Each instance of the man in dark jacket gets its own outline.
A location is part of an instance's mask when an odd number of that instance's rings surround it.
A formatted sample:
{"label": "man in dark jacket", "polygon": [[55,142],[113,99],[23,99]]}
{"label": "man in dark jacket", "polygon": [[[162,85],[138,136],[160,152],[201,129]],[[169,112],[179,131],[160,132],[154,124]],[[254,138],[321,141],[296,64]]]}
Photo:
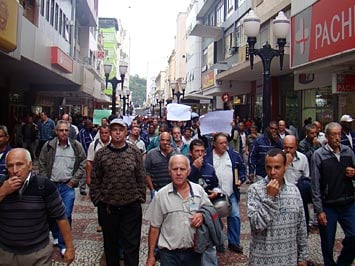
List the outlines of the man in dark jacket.
{"label": "man in dark jacket", "polygon": [[275,148],[283,149],[281,138],[279,137],[278,130],[278,123],[275,121],[270,121],[269,125],[264,134],[256,139],[249,154],[249,178],[251,181],[255,181],[255,177],[258,180],[266,176],[265,165],[265,158],[266,154],[270,149]]}
{"label": "man in dark jacket", "polygon": [[[218,187],[218,179],[215,172],[213,165],[204,161],[205,149],[203,140],[198,139],[194,139],[190,144],[190,151],[189,156],[191,171],[188,178],[192,182],[200,184],[205,190],[211,200],[217,196],[217,193],[211,189]],[[217,256],[215,247],[210,247],[203,253],[202,258],[202,265],[218,265]]]}
{"label": "man in dark jacket", "polygon": [[[315,151],[312,157],[311,169],[312,185],[312,192],[314,208],[317,215],[321,240],[322,253],[325,266],[336,265],[351,265],[355,257],[354,253],[355,239],[355,217],[354,190],[352,180],[355,180],[355,156],[350,148],[340,143],[341,139],[341,125],[332,121],[325,128],[325,132],[328,142],[326,145]],[[343,247],[336,264],[333,257],[334,240],[338,221],[344,231],[345,237],[342,243]]]}
{"label": "man in dark jacket", "polygon": [[228,147],[227,135],[223,133],[217,133],[213,139],[213,148],[208,150],[205,159],[206,162],[214,166],[219,183],[219,187],[229,196],[232,206],[231,214],[227,218],[227,225],[228,247],[232,252],[242,253],[243,249],[240,244],[240,214],[239,207],[240,195],[239,186],[246,181],[246,169],[243,160],[239,154],[229,146]]}

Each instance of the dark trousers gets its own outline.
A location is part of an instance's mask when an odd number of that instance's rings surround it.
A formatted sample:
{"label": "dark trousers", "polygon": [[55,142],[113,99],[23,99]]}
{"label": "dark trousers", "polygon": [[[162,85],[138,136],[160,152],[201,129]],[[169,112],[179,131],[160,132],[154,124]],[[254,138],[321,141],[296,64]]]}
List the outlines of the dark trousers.
{"label": "dark trousers", "polygon": [[[343,207],[325,207],[323,208],[327,218],[327,225],[323,226],[319,224],[319,228],[321,240],[321,245],[323,258],[325,266],[342,265],[351,265],[354,260],[355,256],[354,248],[355,246],[355,204],[351,204]],[[345,237],[342,243],[343,247],[336,264],[333,257],[333,253],[337,222],[341,225],[345,235]]]}
{"label": "dark trousers", "polygon": [[300,192],[303,202],[303,204],[305,215],[306,224],[307,228],[307,232],[309,232],[309,222],[310,218],[309,215],[308,204],[312,203],[312,198],[311,181],[310,179],[305,177],[301,177],[296,185],[298,188]]}
{"label": "dark trousers", "polygon": [[104,243],[104,249],[106,260],[106,266],[115,266],[119,265],[120,253],[120,242],[122,245],[124,257],[124,266],[138,266],[139,262],[139,252],[141,235],[142,215],[141,203],[135,203],[125,206],[118,207],[101,203],[98,206],[98,213],[103,231]]}
{"label": "dark trousers", "polygon": [[160,256],[161,266],[200,266],[201,262],[202,254],[196,253],[192,248],[190,249],[183,249],[175,250],[161,249],[159,250],[160,254]]}

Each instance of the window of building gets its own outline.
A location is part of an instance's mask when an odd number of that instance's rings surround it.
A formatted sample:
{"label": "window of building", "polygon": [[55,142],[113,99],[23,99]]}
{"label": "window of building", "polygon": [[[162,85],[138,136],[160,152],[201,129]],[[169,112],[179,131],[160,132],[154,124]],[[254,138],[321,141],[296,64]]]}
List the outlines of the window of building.
{"label": "window of building", "polygon": [[62,34],[63,24],[63,13],[61,9],[60,8],[59,17],[59,22],[58,27],[60,36]]}
{"label": "window of building", "polygon": [[51,0],[46,0],[46,20],[49,21],[50,7],[50,2],[49,1]]}
{"label": "window of building", "polygon": [[51,4],[50,19],[50,23],[53,27],[54,21],[54,8],[55,4],[54,0],[51,0]]}
{"label": "window of building", "polygon": [[234,10],[234,0],[227,0],[227,14],[230,15]]}
{"label": "window of building", "polygon": [[58,4],[56,4],[55,9],[55,23],[54,27],[55,25],[55,30],[58,30],[58,16],[59,8]]}
{"label": "window of building", "polygon": [[216,13],[216,26],[220,27],[219,26],[224,22],[224,2],[222,1],[221,0],[217,6]]}
{"label": "window of building", "polygon": [[225,47],[224,48],[225,58],[230,58],[228,57],[232,56],[231,49],[234,45],[234,32],[232,28],[231,27],[228,31],[227,29],[224,39],[224,43]]}
{"label": "window of building", "polygon": [[243,23],[242,24],[239,20],[236,25],[236,46],[239,47],[245,46],[247,43],[247,36],[244,34]]}
{"label": "window of building", "polygon": [[44,6],[45,4],[44,0],[41,0],[40,8],[40,12],[43,17],[44,15]]}

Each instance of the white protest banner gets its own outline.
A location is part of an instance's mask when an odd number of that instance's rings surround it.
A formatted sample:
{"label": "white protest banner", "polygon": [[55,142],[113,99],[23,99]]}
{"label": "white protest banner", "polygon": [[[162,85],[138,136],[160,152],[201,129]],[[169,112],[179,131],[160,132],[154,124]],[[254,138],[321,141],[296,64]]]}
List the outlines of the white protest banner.
{"label": "white protest banner", "polygon": [[231,124],[233,120],[233,110],[229,110],[225,111],[216,111],[207,113],[204,115],[200,116],[200,125],[201,135],[209,134],[211,133],[222,132],[230,135],[231,133],[232,128]]}
{"label": "white protest banner", "polygon": [[172,121],[187,121],[191,120],[191,107],[187,105],[179,104],[175,103],[171,103],[167,105],[167,120]]}
{"label": "white protest banner", "polygon": [[128,126],[129,128],[131,124],[133,119],[136,117],[134,116],[123,116],[123,120]]}

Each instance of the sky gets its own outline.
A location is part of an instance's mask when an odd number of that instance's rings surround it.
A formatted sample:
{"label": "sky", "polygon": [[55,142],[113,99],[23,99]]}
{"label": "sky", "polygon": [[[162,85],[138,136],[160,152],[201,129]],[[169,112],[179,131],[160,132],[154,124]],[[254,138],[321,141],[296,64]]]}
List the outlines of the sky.
{"label": "sky", "polygon": [[99,17],[114,17],[121,21],[124,28],[128,31],[128,35],[130,39],[130,52],[129,72],[131,76],[137,74],[143,78],[151,78],[158,75],[159,71],[165,69],[169,57],[175,46],[176,26],[177,13],[186,11],[191,0],[99,0]]}

